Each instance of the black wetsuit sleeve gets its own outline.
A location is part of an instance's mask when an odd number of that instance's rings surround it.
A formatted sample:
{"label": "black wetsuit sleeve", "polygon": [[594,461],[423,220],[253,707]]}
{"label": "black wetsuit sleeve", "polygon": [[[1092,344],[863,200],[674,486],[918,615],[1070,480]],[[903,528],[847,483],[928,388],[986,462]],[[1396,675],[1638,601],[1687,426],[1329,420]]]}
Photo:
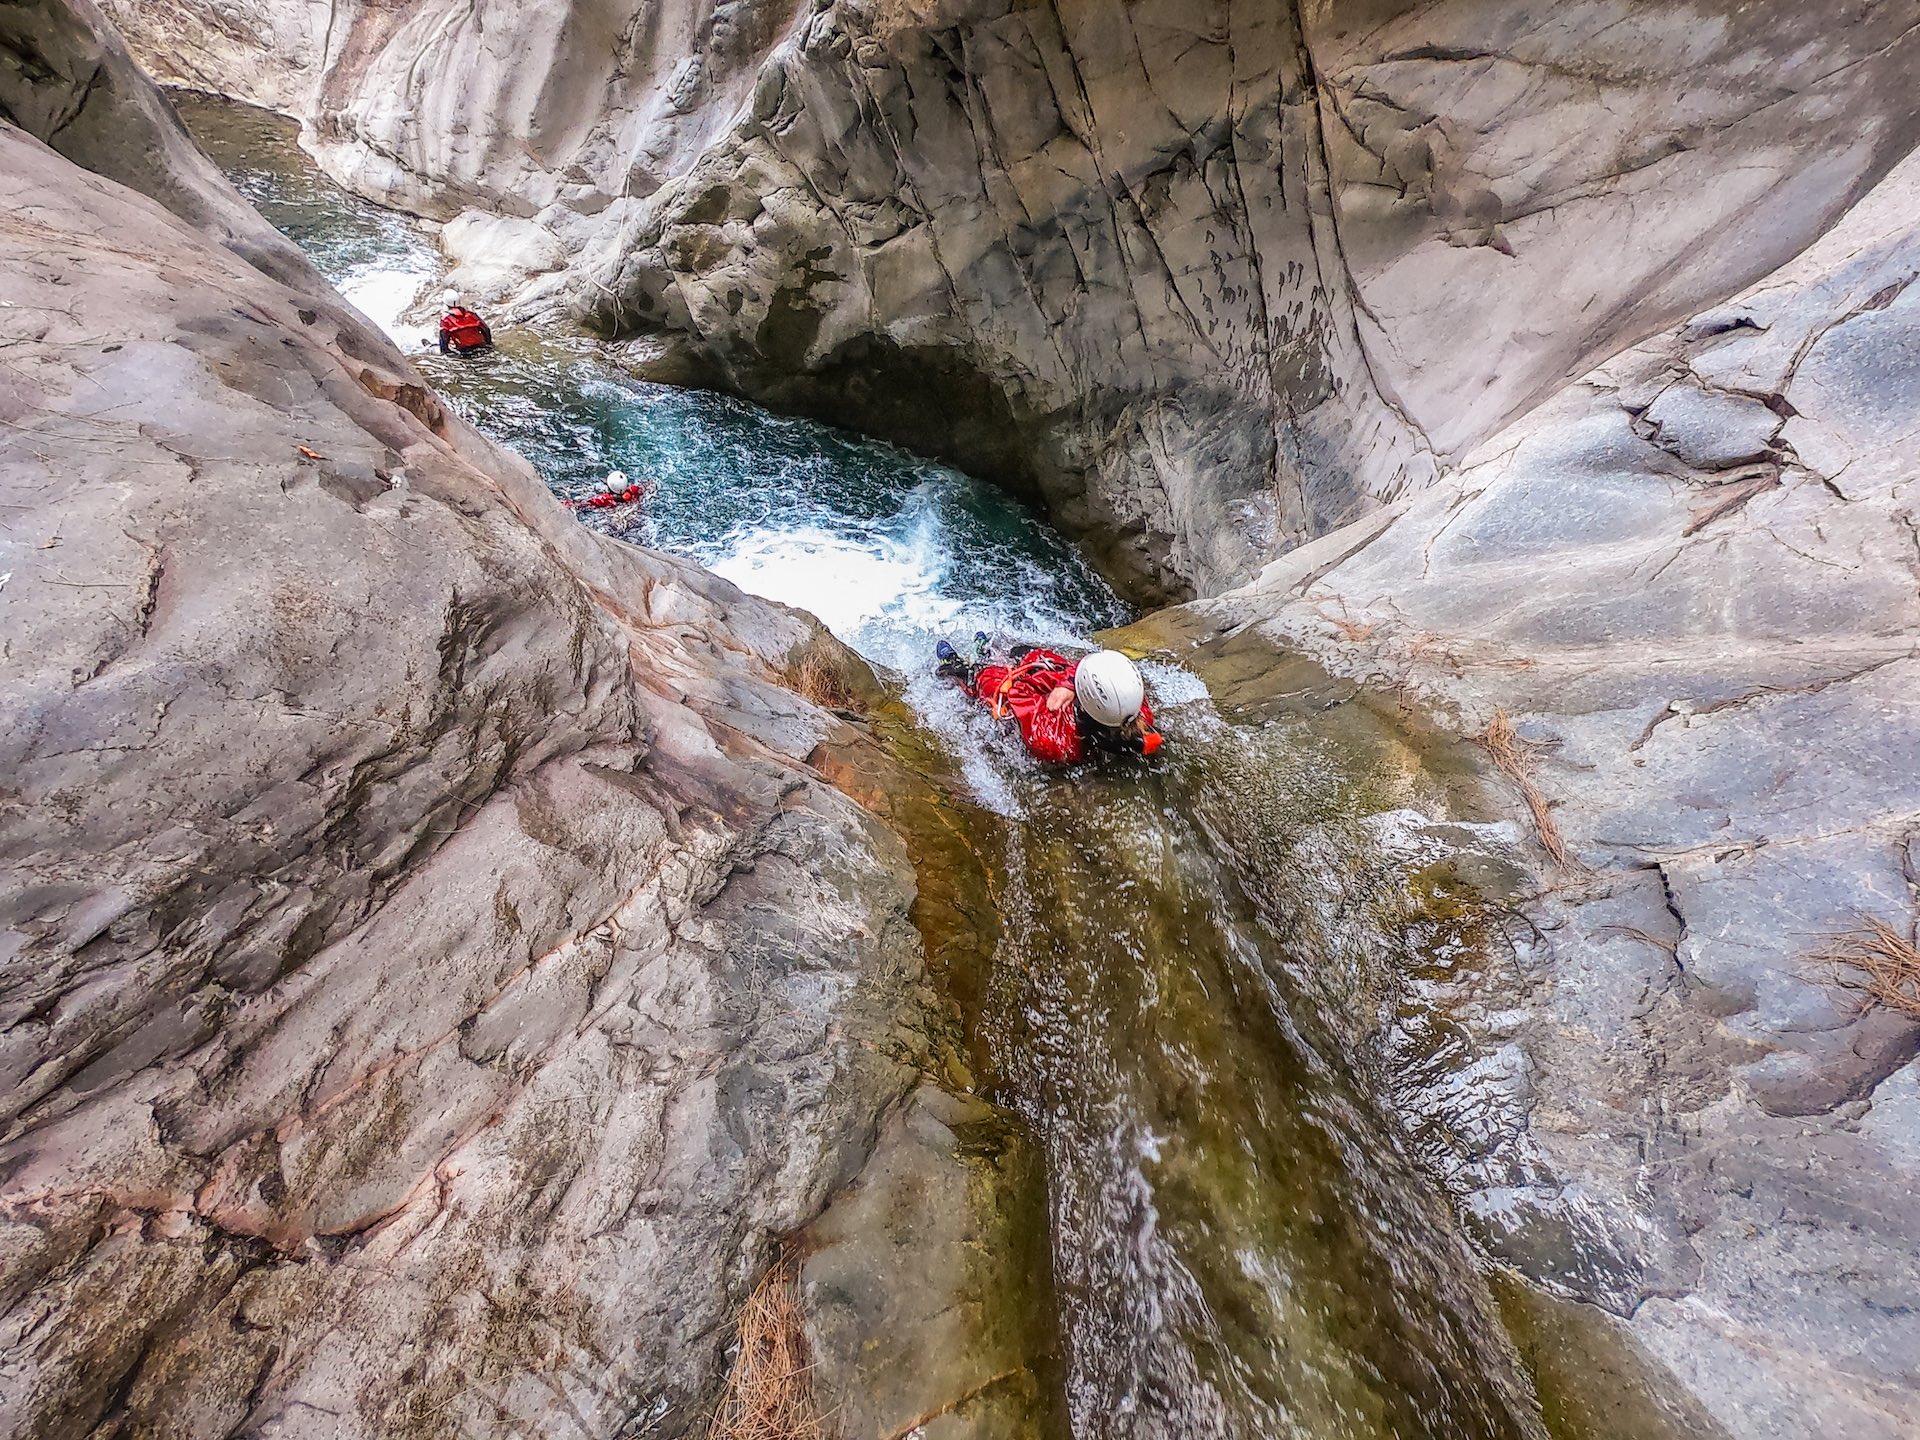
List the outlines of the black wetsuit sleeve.
{"label": "black wetsuit sleeve", "polygon": [[1127,734],[1122,728],[1104,726],[1094,721],[1076,706],[1076,722],[1086,748],[1110,754],[1123,754],[1140,755],[1144,748],[1140,737]]}
{"label": "black wetsuit sleeve", "polygon": [[443,355],[447,354],[449,350],[449,336],[447,331],[443,329],[439,332],[438,341],[439,353]]}

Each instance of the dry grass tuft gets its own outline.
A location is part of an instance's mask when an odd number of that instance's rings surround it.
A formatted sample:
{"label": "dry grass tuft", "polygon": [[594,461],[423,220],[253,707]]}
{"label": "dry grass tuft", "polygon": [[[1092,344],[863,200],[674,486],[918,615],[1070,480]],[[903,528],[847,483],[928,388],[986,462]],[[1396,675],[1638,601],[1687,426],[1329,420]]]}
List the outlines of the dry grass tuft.
{"label": "dry grass tuft", "polygon": [[858,711],[864,708],[859,695],[848,679],[843,662],[823,646],[815,644],[789,660],[781,679],[786,686],[821,708],[839,711]]}
{"label": "dry grass tuft", "polygon": [[1569,859],[1564,840],[1551,814],[1546,798],[1528,773],[1528,744],[1517,735],[1510,716],[1503,710],[1497,710],[1485,730],[1476,738],[1488,752],[1495,765],[1519,790],[1530,812],[1542,845],[1556,863],[1565,864]]}
{"label": "dry grass tuft", "polygon": [[1920,1019],[1920,947],[1891,925],[1877,918],[1866,917],[1861,930],[1835,939],[1814,958],[1830,967],[1832,984],[1863,996],[1865,1006],[1879,1006]]}
{"label": "dry grass tuft", "polygon": [[739,1351],[709,1432],[709,1440],[824,1440],[824,1428],[812,1394],[806,1345],[798,1302],[796,1261],[787,1256],[771,1267],[742,1308],[739,1324]]}

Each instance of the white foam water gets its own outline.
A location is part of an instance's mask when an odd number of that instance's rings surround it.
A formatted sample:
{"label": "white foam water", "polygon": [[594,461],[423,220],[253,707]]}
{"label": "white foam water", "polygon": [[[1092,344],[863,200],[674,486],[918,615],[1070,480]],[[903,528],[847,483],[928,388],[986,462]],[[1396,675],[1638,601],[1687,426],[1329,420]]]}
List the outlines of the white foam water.
{"label": "white foam water", "polygon": [[422,347],[422,340],[432,338],[421,324],[407,322],[404,317],[418,305],[426,288],[438,278],[437,268],[423,257],[403,266],[371,265],[356,267],[337,285],[343,297],[389,336],[402,350],[410,353]]}

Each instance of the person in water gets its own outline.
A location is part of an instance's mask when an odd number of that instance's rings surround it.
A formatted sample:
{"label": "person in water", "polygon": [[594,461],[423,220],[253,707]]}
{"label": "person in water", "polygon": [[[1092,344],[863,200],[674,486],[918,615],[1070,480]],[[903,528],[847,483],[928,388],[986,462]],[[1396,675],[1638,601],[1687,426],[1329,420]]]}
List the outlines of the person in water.
{"label": "person in water", "polygon": [[608,473],[599,491],[583,500],[567,502],[574,505],[603,509],[609,509],[625,504],[637,503],[653,491],[651,482],[644,484],[632,482],[624,471],[615,470]]}
{"label": "person in water", "polygon": [[443,293],[437,344],[442,355],[452,352],[461,355],[469,355],[490,347],[493,342],[490,328],[478,314],[466,306],[457,291],[449,290]]}
{"label": "person in water", "polygon": [[1012,647],[1004,660],[989,656],[986,634],[975,634],[976,661],[969,663],[946,641],[937,642],[938,673],[957,682],[969,695],[987,705],[997,717],[1014,719],[1027,750],[1042,762],[1066,764],[1079,761],[1096,751],[1151,756],[1164,742],[1146,702],[1142,677],[1133,662],[1118,652],[1101,649],[1074,662],[1052,650],[1022,645]]}

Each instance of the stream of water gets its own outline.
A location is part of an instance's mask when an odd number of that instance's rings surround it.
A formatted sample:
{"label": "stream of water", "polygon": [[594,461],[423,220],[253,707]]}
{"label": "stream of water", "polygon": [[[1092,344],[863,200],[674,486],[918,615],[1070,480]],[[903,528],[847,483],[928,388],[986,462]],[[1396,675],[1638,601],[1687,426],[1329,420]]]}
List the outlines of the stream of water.
{"label": "stream of water", "polygon": [[[914,712],[952,754],[983,809],[1000,816],[995,898],[1004,919],[979,1008],[990,1094],[1030,1122],[1046,1158],[1069,1427],[1075,1437],[1309,1437],[1313,1440],[1502,1440],[1543,1434],[1458,1230],[1383,1115],[1349,1049],[1341,1004],[1359,1005],[1353,951],[1392,943],[1392,925],[1366,918],[1378,856],[1368,815],[1407,801],[1405,776],[1341,751],[1300,718],[1222,716],[1194,677],[1165,665],[1149,670],[1172,740],[1163,762],[1046,776],[927,671],[933,637],[986,631],[1071,645],[1128,618],[1124,606],[1058,535],[995,490],[902,451],[716,395],[636,383],[585,341],[504,334],[495,353],[475,363],[422,355],[432,381],[470,422],[529,457],[561,496],[579,498],[611,467],[656,480],[659,491],[626,537],[689,555],[752,591],[805,607],[899,682]],[[426,326],[403,317],[441,269],[430,239],[410,222],[346,198],[310,169],[282,122],[238,107],[191,100],[182,106],[199,139],[268,217],[301,244],[345,294],[415,353]]]}

